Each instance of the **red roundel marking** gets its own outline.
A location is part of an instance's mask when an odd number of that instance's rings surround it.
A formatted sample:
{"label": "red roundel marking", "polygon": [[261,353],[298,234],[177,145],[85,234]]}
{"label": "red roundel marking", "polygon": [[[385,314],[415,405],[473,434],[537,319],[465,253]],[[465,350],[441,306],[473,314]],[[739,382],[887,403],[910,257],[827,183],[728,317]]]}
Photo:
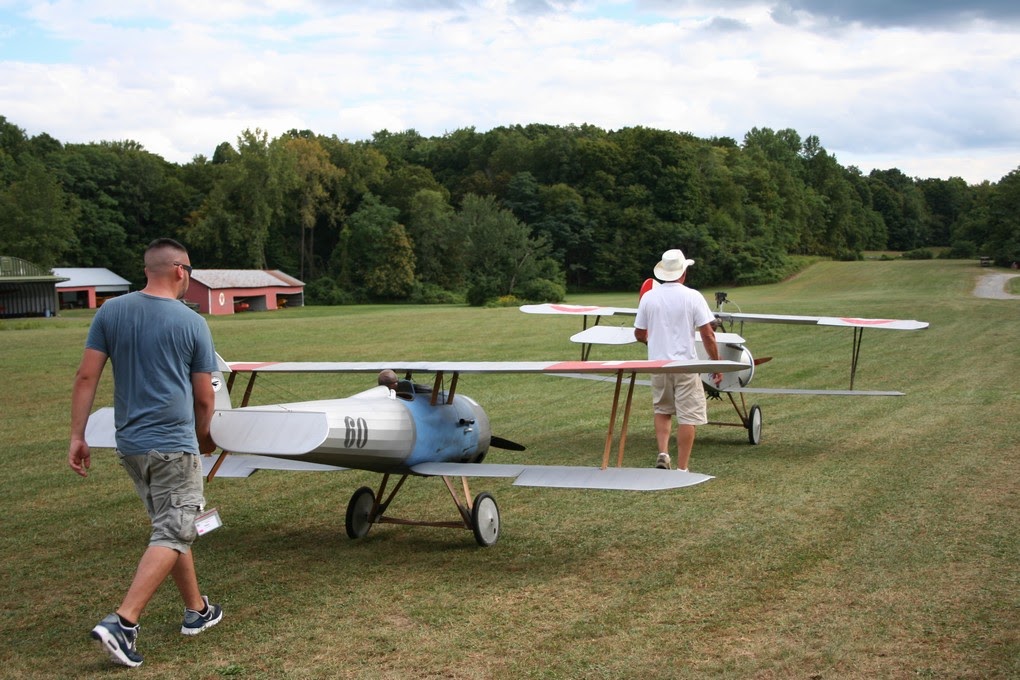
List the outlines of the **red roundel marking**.
{"label": "red roundel marking", "polygon": [[256,371],[260,369],[280,363],[281,362],[253,362],[249,363],[230,363],[229,365],[232,371],[242,372],[243,371]]}
{"label": "red roundel marking", "polygon": [[655,286],[656,282],[653,278],[649,278],[644,281],[641,287],[639,293],[639,301],[642,296],[649,291]]}

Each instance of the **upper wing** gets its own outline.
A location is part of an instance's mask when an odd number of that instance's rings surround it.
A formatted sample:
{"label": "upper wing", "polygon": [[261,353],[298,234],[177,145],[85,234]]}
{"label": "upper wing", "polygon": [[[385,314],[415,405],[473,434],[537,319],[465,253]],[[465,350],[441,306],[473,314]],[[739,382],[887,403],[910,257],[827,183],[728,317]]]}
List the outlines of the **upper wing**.
{"label": "upper wing", "polygon": [[698,484],[713,478],[704,474],[652,468],[608,468],[604,469],[588,467],[498,464],[445,463],[421,463],[411,468],[416,474],[430,476],[499,477],[515,478],[514,485],[538,487],[646,491],[679,488]]}
{"label": "upper wing", "polygon": [[230,369],[236,372],[273,372],[290,373],[317,372],[342,373],[375,372],[387,368],[399,372],[437,373],[441,372],[489,374],[507,373],[511,374],[530,373],[550,374],[563,373],[707,373],[739,371],[748,368],[746,364],[735,361],[687,360],[616,360],[612,361],[571,361],[453,362],[449,361],[431,362],[426,361],[350,362],[228,362]]}
{"label": "upper wing", "polygon": [[526,313],[537,314],[558,314],[592,316],[611,316],[616,314],[625,315],[636,315],[637,309],[633,308],[586,305],[577,305],[554,303],[520,305],[519,310]]}
{"label": "upper wing", "polygon": [[886,319],[816,316],[714,312],[717,319],[727,322],[757,323],[800,324],[830,326],[862,328],[880,328],[894,330],[915,330],[927,328],[929,323],[913,320]]}
{"label": "upper wing", "polygon": [[[813,316],[769,314],[731,313],[718,311],[713,314],[720,320],[729,322],[734,321],[744,322],[821,325],[834,326],[880,328],[895,330],[916,330],[928,327],[929,323],[913,320],[856,318],[848,317]],[[637,308],[593,306],[550,303],[520,306],[520,311],[535,314],[559,314],[593,316],[636,315]]]}

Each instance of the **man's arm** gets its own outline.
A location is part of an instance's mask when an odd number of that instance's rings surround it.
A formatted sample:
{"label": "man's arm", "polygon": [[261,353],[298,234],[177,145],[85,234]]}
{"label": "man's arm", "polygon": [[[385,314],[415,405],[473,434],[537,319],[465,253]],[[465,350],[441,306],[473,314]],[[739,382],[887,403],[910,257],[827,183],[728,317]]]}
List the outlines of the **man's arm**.
{"label": "man's arm", "polygon": [[[699,333],[701,337],[703,345],[709,358],[715,361],[720,359],[713,326],[711,322],[703,325],[698,328]],[[712,381],[717,385],[721,384],[723,377],[721,373],[712,373]]]}
{"label": "man's arm", "polygon": [[635,339],[639,342],[643,344],[647,344],[648,340],[648,333],[647,329],[635,328],[634,333]]}
{"label": "man's arm", "polygon": [[85,478],[90,465],[90,450],[85,440],[85,430],[93,404],[99,381],[107,360],[107,354],[93,349],[85,349],[80,364],[75,376],[72,390],[70,443],[68,454],[68,463],[72,470]]}
{"label": "man's arm", "polygon": [[212,386],[211,373],[192,373],[191,378],[194,398],[195,424],[200,453],[207,454],[215,450],[216,446],[211,437],[210,428],[215,406],[215,393]]}

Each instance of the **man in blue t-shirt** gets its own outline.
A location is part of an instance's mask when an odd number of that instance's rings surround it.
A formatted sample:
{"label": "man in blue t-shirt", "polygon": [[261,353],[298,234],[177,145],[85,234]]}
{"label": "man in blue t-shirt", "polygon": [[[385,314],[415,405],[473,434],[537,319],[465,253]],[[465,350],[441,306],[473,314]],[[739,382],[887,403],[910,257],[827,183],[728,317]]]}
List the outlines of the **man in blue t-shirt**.
{"label": "man in blue t-shirt", "polygon": [[117,454],[144,503],[153,527],[148,547],[141,559],[134,578],[119,608],[96,625],[91,634],[115,663],[133,667],[143,662],[136,648],[139,618],[154,592],[171,575],[186,606],[181,634],[194,635],[218,623],[222,616],[221,606],[209,602],[199,589],[191,547],[196,537],[195,517],[204,505],[202,467],[198,455],[216,449],[209,432],[215,401],[212,377],[218,363],[206,320],[180,302],[189,287],[192,268],[186,248],[172,239],[156,239],[143,254],[147,284],[144,290],[107,300],[94,316],[73,385],[68,463],[77,474],[86,477],[92,460],[84,433],[100,379],[108,358],[114,370],[114,408]]}
{"label": "man in blue t-shirt", "polygon": [[[648,346],[648,360],[697,360],[695,329],[700,333],[707,355],[714,360],[719,360],[713,325],[715,318],[703,296],[699,292],[685,286],[686,269],[695,262],[686,258],[680,249],[667,250],[654,269],[654,276],[664,283],[645,293],[640,299],[635,322],[635,338]],[[695,436],[696,426],[707,423],[707,409],[704,391],[699,374],[652,374],[655,434],[659,451],[655,467],[670,469],[669,445],[673,416],[677,421],[677,469],[686,472]],[[718,385],[722,378],[721,374],[713,374],[712,379]]]}

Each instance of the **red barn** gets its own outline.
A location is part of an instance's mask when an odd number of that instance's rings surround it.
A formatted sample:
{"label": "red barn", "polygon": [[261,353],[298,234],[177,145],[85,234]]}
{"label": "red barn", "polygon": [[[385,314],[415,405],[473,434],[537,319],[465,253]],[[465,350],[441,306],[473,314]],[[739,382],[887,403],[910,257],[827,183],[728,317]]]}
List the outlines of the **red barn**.
{"label": "red barn", "polygon": [[221,315],[244,311],[260,311],[273,310],[285,307],[298,307],[304,305],[304,283],[278,270],[242,270],[194,269],[191,275],[191,283],[184,300],[196,304],[201,313]]}
{"label": "red barn", "polygon": [[130,282],[106,268],[53,268],[54,276],[66,277],[67,280],[56,284],[61,309],[72,309],[76,308],[95,309],[107,298],[127,293],[130,289]]}

